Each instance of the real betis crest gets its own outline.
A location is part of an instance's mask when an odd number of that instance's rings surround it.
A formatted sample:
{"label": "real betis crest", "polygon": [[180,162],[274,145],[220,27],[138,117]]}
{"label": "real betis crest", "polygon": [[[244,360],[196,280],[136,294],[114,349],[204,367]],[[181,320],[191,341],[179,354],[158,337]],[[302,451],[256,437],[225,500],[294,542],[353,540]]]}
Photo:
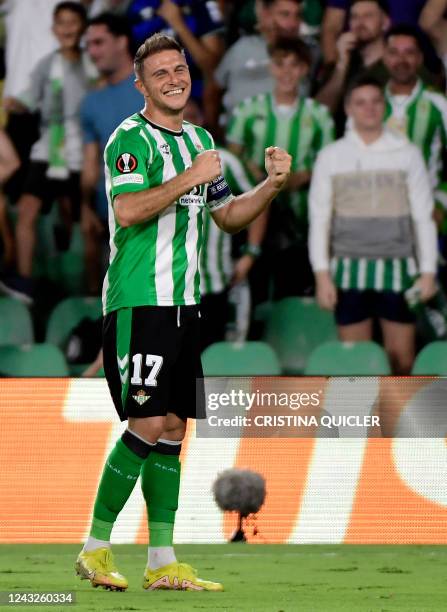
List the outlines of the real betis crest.
{"label": "real betis crest", "polygon": [[150,395],[147,395],[145,391],[142,389],[135,393],[137,394],[132,396],[135,401],[141,406],[150,398]]}

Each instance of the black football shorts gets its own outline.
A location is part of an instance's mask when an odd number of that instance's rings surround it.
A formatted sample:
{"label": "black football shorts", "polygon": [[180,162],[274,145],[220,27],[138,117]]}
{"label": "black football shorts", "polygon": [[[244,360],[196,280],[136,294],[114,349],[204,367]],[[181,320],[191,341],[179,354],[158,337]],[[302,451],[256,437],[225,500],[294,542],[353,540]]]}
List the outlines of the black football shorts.
{"label": "black football shorts", "polygon": [[198,305],[185,306],[148,306],[120,309],[105,316],[103,326],[103,349],[104,371],[115,406],[121,421],[131,417],[165,416],[169,412],[183,418],[205,418],[203,382],[203,374],[200,356],[200,313]]}

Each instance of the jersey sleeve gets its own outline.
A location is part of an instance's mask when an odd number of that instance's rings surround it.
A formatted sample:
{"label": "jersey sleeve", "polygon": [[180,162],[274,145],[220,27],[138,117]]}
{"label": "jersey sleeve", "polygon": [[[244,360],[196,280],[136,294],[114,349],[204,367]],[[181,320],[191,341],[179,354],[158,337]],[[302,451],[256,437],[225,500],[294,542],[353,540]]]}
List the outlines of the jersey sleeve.
{"label": "jersey sleeve", "polygon": [[152,155],[151,148],[147,140],[142,137],[136,129],[127,130],[120,127],[105,150],[105,162],[110,174],[112,199],[118,195],[124,193],[137,192],[149,188],[150,184],[148,174],[148,168],[152,160]]}

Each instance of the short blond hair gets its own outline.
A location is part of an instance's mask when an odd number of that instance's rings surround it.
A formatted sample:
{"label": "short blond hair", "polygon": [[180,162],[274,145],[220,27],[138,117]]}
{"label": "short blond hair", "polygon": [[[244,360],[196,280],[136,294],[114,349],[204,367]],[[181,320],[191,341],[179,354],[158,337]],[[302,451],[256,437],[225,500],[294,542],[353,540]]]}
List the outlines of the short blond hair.
{"label": "short blond hair", "polygon": [[141,79],[143,72],[145,59],[148,57],[167,50],[174,50],[184,55],[184,50],[174,38],[160,33],[156,33],[144,41],[137,51],[134,60],[134,68],[137,78]]}

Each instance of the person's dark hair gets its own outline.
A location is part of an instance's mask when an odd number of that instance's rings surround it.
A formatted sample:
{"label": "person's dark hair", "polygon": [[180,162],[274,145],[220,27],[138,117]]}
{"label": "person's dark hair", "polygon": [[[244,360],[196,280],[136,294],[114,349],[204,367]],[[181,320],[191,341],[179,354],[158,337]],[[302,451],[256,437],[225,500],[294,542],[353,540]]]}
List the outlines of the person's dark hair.
{"label": "person's dark hair", "polygon": [[352,95],[354,91],[360,88],[368,86],[373,87],[379,90],[382,95],[384,95],[384,89],[382,85],[376,78],[366,75],[361,75],[353,80],[349,85],[345,93],[345,102],[348,102]]}
{"label": "person's dark hair", "polygon": [[356,4],[367,1],[375,3],[382,11],[388,15],[389,15],[390,11],[389,7],[388,0],[351,0],[350,5],[350,10]]}
{"label": "person's dark hair", "polygon": [[163,51],[172,50],[178,51],[178,52],[183,54],[184,52],[181,46],[174,38],[160,33],[156,33],[147,39],[145,41],[137,50],[134,60],[134,69],[138,78],[142,78],[144,62],[147,57],[154,55]]}
{"label": "person's dark hair", "polygon": [[[267,8],[273,5],[277,0],[261,0],[262,4]],[[298,4],[302,4],[304,0],[291,0],[294,1]]]}
{"label": "person's dark hair", "polygon": [[85,23],[87,22],[87,15],[85,7],[81,3],[72,1],[63,1],[58,3],[55,7],[53,11],[53,18],[56,18],[60,12],[65,11],[69,11],[78,15],[82,22]]}
{"label": "person's dark hair", "polygon": [[419,30],[415,27],[410,25],[404,24],[399,24],[390,28],[385,34],[385,42],[388,43],[390,38],[394,36],[405,36],[410,37],[414,39],[420,51],[423,52],[423,44],[422,37]]}
{"label": "person's dark hair", "polygon": [[128,41],[128,48],[130,53],[133,54],[134,50],[132,39],[131,29],[128,20],[123,16],[116,15],[111,13],[104,12],[89,20],[88,23],[88,27],[93,26],[104,25],[113,36],[118,37],[125,36]]}
{"label": "person's dark hair", "polygon": [[278,38],[273,44],[269,45],[268,50],[270,57],[274,57],[276,55],[287,55],[294,54],[300,60],[310,67],[312,63],[312,56],[309,47],[304,41],[297,37],[293,38],[285,37]]}

